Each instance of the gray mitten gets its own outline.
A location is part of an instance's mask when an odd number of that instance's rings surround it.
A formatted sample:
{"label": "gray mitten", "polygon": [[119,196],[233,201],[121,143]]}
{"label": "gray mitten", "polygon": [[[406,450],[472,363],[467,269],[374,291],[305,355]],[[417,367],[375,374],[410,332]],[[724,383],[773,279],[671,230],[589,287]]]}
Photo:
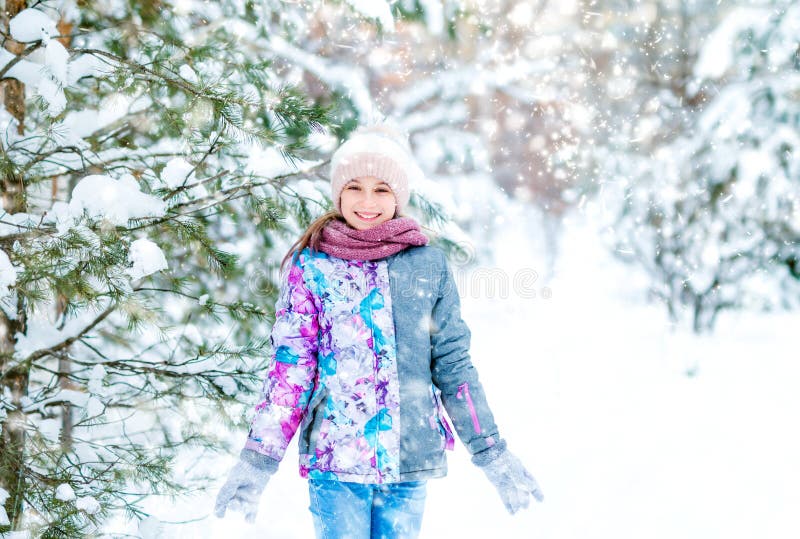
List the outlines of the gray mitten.
{"label": "gray mitten", "polygon": [[277,471],[278,462],[271,458],[249,449],[243,449],[240,455],[240,459],[232,469],[227,480],[218,493],[215,506],[215,513],[219,518],[223,518],[227,509],[244,512],[247,522],[255,522],[260,497],[270,477]]}
{"label": "gray mitten", "polygon": [[543,495],[535,479],[524,467],[517,457],[507,450],[505,441],[472,456],[472,461],[484,471],[490,481],[496,488],[507,510],[512,514],[521,509],[529,507],[531,494],[538,502],[543,502]]}

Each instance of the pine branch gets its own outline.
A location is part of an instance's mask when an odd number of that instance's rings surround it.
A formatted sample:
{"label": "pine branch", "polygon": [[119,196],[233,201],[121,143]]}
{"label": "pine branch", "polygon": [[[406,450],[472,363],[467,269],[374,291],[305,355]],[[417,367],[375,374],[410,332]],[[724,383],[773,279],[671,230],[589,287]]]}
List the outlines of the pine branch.
{"label": "pine branch", "polygon": [[[132,227],[127,230],[132,231],[150,228],[157,225],[187,217],[241,197],[251,195],[253,189],[267,185],[272,185],[278,188],[283,188],[290,180],[307,176],[324,166],[328,162],[323,162],[305,170],[256,181],[248,182],[217,191],[212,194],[176,204],[169,208],[170,214],[164,217],[142,219],[143,224]],[[208,204],[184,213],[174,213],[178,209],[190,207],[199,204]]]}
{"label": "pine branch", "polygon": [[42,47],[43,43],[41,40],[35,42],[31,45],[26,48],[22,53],[15,55],[15,57],[4,66],[0,70],[0,80],[4,80],[7,78],[6,75],[10,70],[22,60],[29,55],[35,51]]}
{"label": "pine branch", "polygon": [[28,365],[42,357],[54,355],[55,353],[68,347],[72,344],[80,339],[116,310],[117,306],[113,304],[102,312],[88,325],[83,328],[76,334],[48,348],[38,350],[30,354],[19,363],[21,364]]}

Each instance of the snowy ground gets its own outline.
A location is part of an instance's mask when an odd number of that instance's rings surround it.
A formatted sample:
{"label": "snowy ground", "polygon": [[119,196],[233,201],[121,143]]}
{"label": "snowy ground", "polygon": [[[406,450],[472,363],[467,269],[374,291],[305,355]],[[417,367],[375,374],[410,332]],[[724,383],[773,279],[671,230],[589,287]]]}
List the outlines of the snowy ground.
{"label": "snowy ground", "polygon": [[[537,298],[525,299],[511,291],[506,299],[465,291],[463,315],[473,330],[473,354],[503,436],[541,483],[546,502],[513,517],[506,514],[491,484],[471,465],[461,444],[451,456],[449,477],[430,482],[422,537],[487,537],[561,539],[702,539],[725,538],[794,539],[800,536],[800,438],[795,424],[800,406],[800,363],[795,355],[798,315],[722,315],[715,337],[705,340],[669,334],[663,309],[643,304],[643,281],[632,269],[613,260],[601,248],[591,225],[574,220],[565,230],[556,276],[536,282]],[[280,471],[267,487],[256,524],[248,525],[236,513],[222,520],[210,516],[217,486],[209,494],[178,504],[175,512],[163,500],[153,501],[153,513],[164,521],[161,537],[196,538],[288,539],[313,537],[305,484],[296,471],[296,447],[294,443]],[[539,247],[526,238],[538,236],[536,223],[523,223],[507,233],[496,263],[510,277],[527,267],[544,273]],[[233,454],[214,463],[222,475],[235,462]],[[541,286],[550,287],[552,298],[541,298]],[[200,521],[179,525],[165,523],[196,518]]]}

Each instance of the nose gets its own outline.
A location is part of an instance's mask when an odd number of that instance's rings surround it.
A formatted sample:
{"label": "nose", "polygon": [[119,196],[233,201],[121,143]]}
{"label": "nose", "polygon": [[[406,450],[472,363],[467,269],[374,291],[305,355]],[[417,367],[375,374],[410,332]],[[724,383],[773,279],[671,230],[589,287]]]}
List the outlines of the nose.
{"label": "nose", "polygon": [[362,194],[361,201],[362,205],[371,206],[375,206],[377,203],[377,195],[370,190],[365,190]]}

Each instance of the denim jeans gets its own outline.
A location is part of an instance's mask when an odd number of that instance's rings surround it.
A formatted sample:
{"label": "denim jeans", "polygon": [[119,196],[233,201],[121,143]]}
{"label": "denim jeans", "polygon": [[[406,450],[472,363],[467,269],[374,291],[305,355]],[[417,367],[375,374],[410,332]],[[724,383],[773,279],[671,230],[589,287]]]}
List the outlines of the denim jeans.
{"label": "denim jeans", "polygon": [[383,484],[362,484],[332,480],[321,480],[309,479],[310,508],[313,518],[317,539],[415,539],[419,535],[424,508],[426,492],[426,481],[417,481]]}

